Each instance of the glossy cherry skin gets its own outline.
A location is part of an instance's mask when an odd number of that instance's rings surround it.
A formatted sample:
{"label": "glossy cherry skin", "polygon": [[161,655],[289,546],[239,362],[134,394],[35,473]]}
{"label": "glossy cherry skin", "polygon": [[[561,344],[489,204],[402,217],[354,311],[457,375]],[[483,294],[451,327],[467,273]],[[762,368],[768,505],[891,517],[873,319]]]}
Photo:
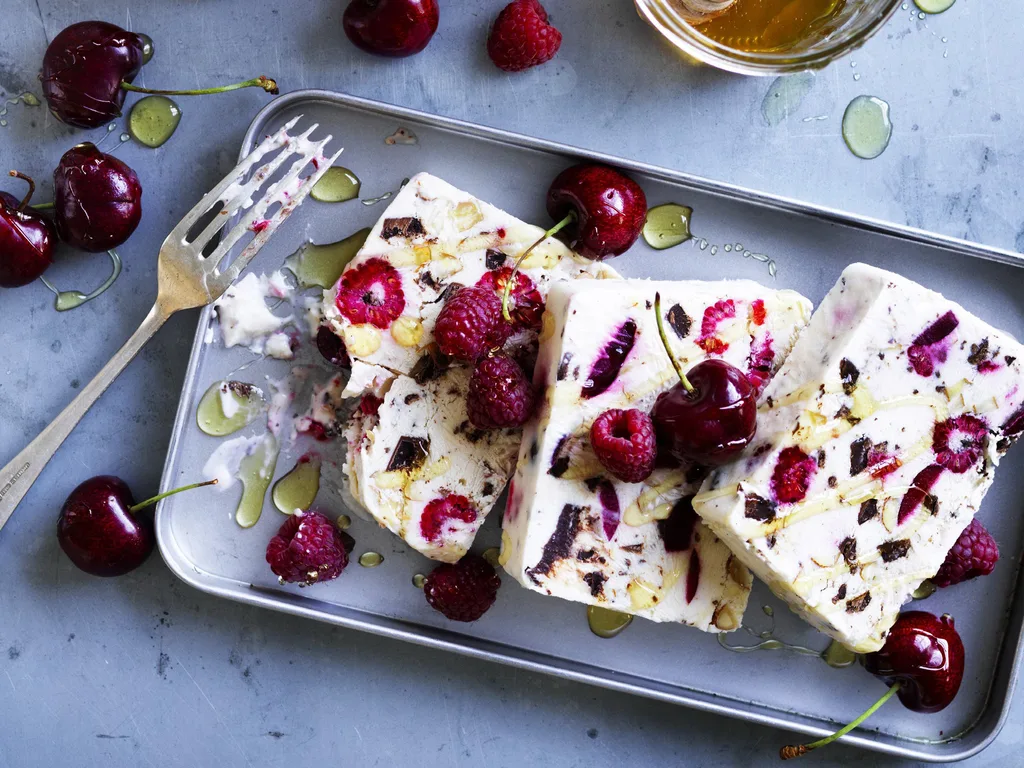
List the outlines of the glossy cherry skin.
{"label": "glossy cherry skin", "polygon": [[436,0],[351,0],[343,15],[343,28],[350,41],[361,49],[373,54],[392,57],[406,57],[422,51],[430,41],[437,29],[439,21],[439,8]]}
{"label": "glossy cherry skin", "polygon": [[741,370],[719,359],[706,359],[685,373],[695,391],[689,393],[681,383],[659,396],[651,412],[658,440],[659,454],[666,453],[680,463],[695,463],[706,466],[717,466],[731,459],[751,442],[756,432],[756,393],[752,384]]}
{"label": "glossy cherry skin", "polygon": [[643,190],[636,182],[611,167],[594,164],[580,164],[569,168],[560,173],[551,184],[547,197],[547,211],[555,221],[559,221],[572,211],[577,215],[575,223],[566,228],[574,248],[583,256],[594,260],[622,254],[638,239],[646,220],[647,202]]}
{"label": "glossy cherry skin", "polygon": [[916,712],[933,713],[942,710],[952,702],[960,687],[964,673],[965,653],[962,641],[954,626],[954,619],[948,615],[937,617],[922,610],[901,613],[891,629],[882,648],[862,657],[862,664],[867,670],[890,686],[898,681],[902,684],[897,694],[904,706]]}
{"label": "glossy cherry skin", "polygon": [[26,285],[41,276],[53,261],[53,251],[56,235],[52,224],[29,206],[19,212],[20,201],[6,193],[0,191],[0,287],[11,288]]}
{"label": "glossy cherry skin", "polygon": [[86,251],[98,252],[117,247],[126,241],[139,224],[142,214],[141,200],[142,188],[136,173],[119,159],[104,153],[91,143],[83,143],[65,152],[54,174],[55,215],[58,235],[64,242]]}
{"label": "glossy cherry skin", "polygon": [[54,38],[45,52],[41,76],[43,94],[52,113],[64,123],[83,128],[99,127],[120,115],[126,94],[120,83],[133,81],[143,65],[143,41],[139,35],[102,21],[85,21],[68,26]]}
{"label": "glossy cherry skin", "polygon": [[140,566],[154,549],[154,535],[151,523],[145,518],[137,517],[130,509],[135,503],[131,490],[123,480],[114,476],[96,476],[85,481],[72,491],[62,507],[58,521],[57,534],[61,548],[78,568],[92,575],[108,577],[122,575]]}

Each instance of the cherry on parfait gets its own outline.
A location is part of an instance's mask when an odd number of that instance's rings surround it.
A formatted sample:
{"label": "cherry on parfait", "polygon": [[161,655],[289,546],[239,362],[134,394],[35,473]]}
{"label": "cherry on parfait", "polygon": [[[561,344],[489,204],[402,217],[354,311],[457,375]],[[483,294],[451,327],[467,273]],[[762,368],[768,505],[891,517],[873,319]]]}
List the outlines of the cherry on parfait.
{"label": "cherry on parfait", "polygon": [[11,288],[23,286],[33,281],[43,274],[53,261],[53,251],[56,235],[52,224],[28,205],[36,189],[34,181],[20,172],[11,170],[9,175],[26,181],[29,186],[26,196],[20,201],[8,193],[0,192],[0,287]]}
{"label": "cherry on parfait", "polygon": [[79,485],[70,493],[62,507],[58,518],[57,535],[61,548],[73,563],[84,572],[97,576],[110,577],[123,575],[139,567],[151,553],[155,542],[152,524],[147,518],[135,516],[137,512],[169,496],[195,488],[216,484],[217,479],[185,486],[158,495],[136,504],[131,490],[125,481],[115,476],[102,475],[90,478]]}
{"label": "cherry on parfait", "polygon": [[829,736],[806,745],[788,745],[779,750],[782,760],[798,757],[832,742],[856,728],[895,695],[910,710],[923,713],[935,713],[947,707],[958,693],[964,673],[965,653],[963,643],[955,628],[953,618],[947,614],[937,617],[930,613],[919,611],[908,611],[900,615],[890,631],[882,648],[861,657],[861,662],[866,670],[890,686],[884,695],[856,719]]}
{"label": "cherry on parfait", "polygon": [[195,90],[154,90],[132,85],[144,62],[144,41],[140,35],[103,21],[82,21],[65,28],[52,40],[44,54],[41,78],[43,95],[52,113],[64,123],[81,128],[96,128],[120,116],[127,91],[167,95],[199,95],[223,92],[249,87],[258,87],[272,94],[278,94],[277,85],[272,79],[262,76],[231,85]]}
{"label": "cherry on parfait", "polygon": [[703,360],[685,373],[671,350],[662,317],[660,295],[656,293],[654,305],[660,338],[680,380],[673,388],[659,396],[651,412],[659,444],[659,454],[663,451],[681,463],[694,463],[705,466],[716,466],[731,460],[750,443],[756,432],[756,390],[741,370],[722,360],[714,358]]}

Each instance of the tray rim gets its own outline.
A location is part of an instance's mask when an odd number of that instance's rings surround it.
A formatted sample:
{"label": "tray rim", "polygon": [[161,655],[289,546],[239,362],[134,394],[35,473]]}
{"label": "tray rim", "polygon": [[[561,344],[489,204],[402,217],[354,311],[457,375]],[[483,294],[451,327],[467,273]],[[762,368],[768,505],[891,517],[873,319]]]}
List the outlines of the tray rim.
{"label": "tray rim", "polygon": [[[602,677],[547,660],[550,656],[489,640],[474,638],[420,625],[413,627],[400,619],[375,615],[371,621],[357,618],[362,612],[284,591],[268,589],[209,574],[218,583],[210,584],[195,577],[203,572],[192,564],[165,530],[164,501],[155,510],[158,550],[170,570],[182,581],[207,594],[416,644],[683,706],[815,737],[827,736],[832,730],[813,724],[822,720],[746,702],[738,702],[698,689],[661,690],[636,683],[635,676],[606,671]],[[604,163],[720,197],[956,253],[1023,268],[1024,254],[777,195],[586,149],[326,89],[302,89],[279,96],[257,112],[244,134],[239,159],[249,153],[266,124],[278,113],[305,102],[320,102],[376,115],[425,124],[462,135],[549,154]],[[961,761],[979,753],[994,741],[1006,723],[1024,657],[1024,620],[1018,621],[1014,632],[1013,614],[1024,614],[1024,567],[1019,566],[1006,626],[982,713],[964,731],[941,741],[921,741],[885,735],[886,741],[879,740],[877,731],[857,730],[840,739],[845,744],[888,755],[936,763]],[[177,459],[179,442],[189,420],[188,403],[196,387],[196,371],[213,308],[211,304],[201,309],[161,478],[160,493],[172,487],[170,474]],[[955,746],[984,725],[988,729],[978,741],[958,751]],[[1001,703],[995,718],[992,705],[998,693]],[[951,748],[947,751],[922,751],[924,745],[939,749]],[[315,608],[316,604],[331,606],[334,612]],[[750,707],[750,711],[736,709],[737,704]]]}

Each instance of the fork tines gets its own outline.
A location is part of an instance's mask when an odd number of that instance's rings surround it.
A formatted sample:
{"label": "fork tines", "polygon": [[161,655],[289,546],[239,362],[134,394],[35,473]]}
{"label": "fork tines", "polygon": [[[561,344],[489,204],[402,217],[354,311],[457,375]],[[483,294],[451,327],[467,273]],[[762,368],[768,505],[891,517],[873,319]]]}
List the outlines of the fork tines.
{"label": "fork tines", "polygon": [[[329,135],[316,142],[309,138],[319,125],[315,123],[297,137],[288,133],[302,117],[292,119],[274,134],[267,137],[189,212],[170,236],[192,250],[198,258],[202,258],[202,251],[223,227],[226,219],[240,212],[244,212],[235,226],[227,233],[205,261],[208,273],[219,281],[232,282],[275,230],[305,198],[316,183],[338,158],[343,149],[327,159],[323,150],[333,137]],[[223,270],[218,265],[235,244],[250,231],[256,235],[242,252]],[[221,211],[192,242],[185,242],[186,235],[205,216],[219,206]],[[260,189],[290,158],[295,158],[291,167],[280,179],[276,180],[256,203],[252,198]],[[311,163],[315,171],[303,180],[298,175]],[[256,168],[263,158],[276,150],[282,150],[265,164]],[[276,204],[280,205],[270,217],[266,218],[267,209]]]}

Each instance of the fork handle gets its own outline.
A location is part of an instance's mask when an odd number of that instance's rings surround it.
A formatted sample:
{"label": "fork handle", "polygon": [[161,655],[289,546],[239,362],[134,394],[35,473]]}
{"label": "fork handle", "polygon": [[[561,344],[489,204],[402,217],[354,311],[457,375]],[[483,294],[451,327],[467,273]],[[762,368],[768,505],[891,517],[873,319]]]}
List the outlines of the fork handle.
{"label": "fork handle", "polygon": [[89,382],[75,398],[28,446],[0,471],[0,530],[4,527],[16,508],[49,461],[84,415],[146,343],[167,320],[170,314],[157,302],[135,332],[93,379]]}

